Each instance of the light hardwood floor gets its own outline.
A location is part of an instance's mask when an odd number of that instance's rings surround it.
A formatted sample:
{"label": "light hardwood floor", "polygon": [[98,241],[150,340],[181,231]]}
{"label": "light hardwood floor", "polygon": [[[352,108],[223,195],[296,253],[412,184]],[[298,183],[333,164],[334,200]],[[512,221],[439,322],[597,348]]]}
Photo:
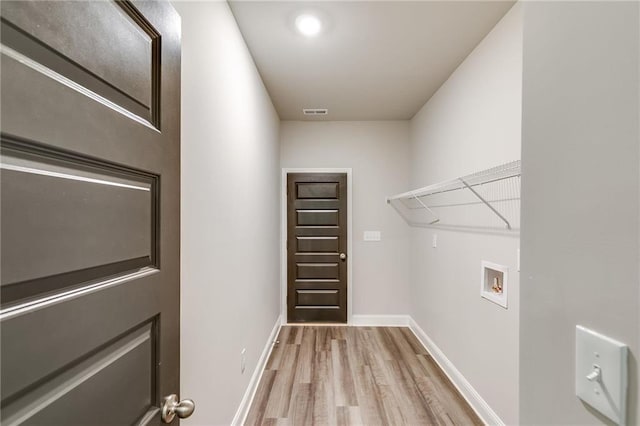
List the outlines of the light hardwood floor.
{"label": "light hardwood floor", "polygon": [[283,326],[276,344],[268,361],[247,418],[245,425],[469,425],[482,423],[409,329],[402,327],[342,327],[320,326]]}

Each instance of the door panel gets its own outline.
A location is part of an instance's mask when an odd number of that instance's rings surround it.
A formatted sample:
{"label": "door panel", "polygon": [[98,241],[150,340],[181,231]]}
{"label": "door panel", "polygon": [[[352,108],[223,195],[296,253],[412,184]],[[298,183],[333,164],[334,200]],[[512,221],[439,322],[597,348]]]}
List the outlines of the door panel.
{"label": "door panel", "polygon": [[0,185],[2,197],[2,234],[4,239],[11,242],[11,248],[2,251],[2,303],[6,304],[17,300],[107,275],[153,264],[156,258],[155,245],[157,176],[116,169],[94,161],[91,169],[87,161],[51,157],[49,153],[40,151],[32,144],[15,142],[5,137],[2,146],[3,158],[0,173]]}
{"label": "door panel", "polygon": [[339,306],[339,290],[296,290],[297,298],[296,305],[303,306]]}
{"label": "door panel", "polygon": [[299,209],[296,211],[297,215],[297,226],[310,226],[314,227],[321,226],[328,226],[335,227],[339,226],[339,211],[330,209],[326,210],[307,210]]}
{"label": "door panel", "polygon": [[[107,184],[96,184],[78,180],[53,177],[32,173],[8,171],[1,174],[3,202],[8,206],[3,210],[7,223],[15,223],[21,226],[7,227],[3,231],[7,238],[23,244],[3,253],[6,257],[2,277],[3,285],[136,258],[146,258],[148,264],[151,258],[151,216],[150,187],[124,188]],[[37,236],[37,240],[25,240],[18,237],[32,231]],[[66,219],[71,212],[77,220],[67,226]]]}
{"label": "door panel", "polygon": [[128,2],[115,2],[109,1],[89,2],[54,1],[44,2],[10,2],[2,8],[3,23],[2,32],[4,46],[17,52],[82,86],[112,101],[133,113],[154,122],[159,72],[159,35],[143,15]]}
{"label": "door panel", "polygon": [[2,38],[1,82],[2,86],[1,241],[1,410],[1,424],[133,424],[144,418],[145,423],[158,424],[161,396],[179,392],[179,150],[180,18],[167,2],[79,2],[3,1],[0,6]]}
{"label": "door panel", "polygon": [[347,260],[339,255],[347,253],[347,201],[346,174],[288,173],[288,234],[287,238],[288,258],[288,322],[347,322]]}
{"label": "door panel", "polygon": [[328,281],[329,280],[339,280],[340,265],[337,263],[296,263],[296,275],[297,279],[319,279]]}
{"label": "door panel", "polygon": [[312,253],[335,253],[339,251],[339,237],[296,237],[297,247],[297,253],[304,253],[308,252]]}
{"label": "door panel", "polygon": [[318,182],[310,183],[300,182],[296,184],[297,198],[300,199],[337,199],[339,196],[339,183]]}
{"label": "door panel", "polygon": [[[73,424],[82,425],[95,424],[98,419],[108,419],[108,424],[129,424],[130,420],[140,418],[146,413],[155,397],[151,392],[154,387],[154,324],[147,323],[110,343],[76,365],[50,377],[43,383],[15,399],[3,409],[3,422],[10,424],[26,421],[30,424]],[[118,409],[114,411],[105,399],[105,389],[122,396]],[[69,419],[69,413],[73,413],[73,419]]]}

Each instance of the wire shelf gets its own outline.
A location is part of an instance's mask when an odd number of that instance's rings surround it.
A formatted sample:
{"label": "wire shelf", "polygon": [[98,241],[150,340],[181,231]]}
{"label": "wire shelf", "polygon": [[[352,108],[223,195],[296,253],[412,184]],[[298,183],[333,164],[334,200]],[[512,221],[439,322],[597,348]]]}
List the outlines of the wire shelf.
{"label": "wire shelf", "polygon": [[475,173],[392,196],[386,199],[411,226],[432,226],[441,225],[490,228],[499,228],[514,231],[519,229],[520,213],[520,187],[521,165],[519,160]]}

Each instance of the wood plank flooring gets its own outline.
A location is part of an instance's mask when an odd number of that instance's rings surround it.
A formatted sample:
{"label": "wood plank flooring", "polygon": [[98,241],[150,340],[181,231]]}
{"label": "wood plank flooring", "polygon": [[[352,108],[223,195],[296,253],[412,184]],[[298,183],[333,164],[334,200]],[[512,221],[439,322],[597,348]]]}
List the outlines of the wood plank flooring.
{"label": "wood plank flooring", "polygon": [[283,326],[276,344],[268,361],[247,418],[246,425],[470,425],[481,425],[482,423],[409,329],[401,327]]}

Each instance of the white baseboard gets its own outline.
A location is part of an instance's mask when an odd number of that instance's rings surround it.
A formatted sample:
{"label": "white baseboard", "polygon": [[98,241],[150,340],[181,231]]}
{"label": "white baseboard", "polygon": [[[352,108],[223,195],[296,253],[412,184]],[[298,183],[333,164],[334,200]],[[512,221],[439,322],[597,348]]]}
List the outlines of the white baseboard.
{"label": "white baseboard", "polygon": [[355,326],[385,326],[389,327],[398,326],[408,327],[410,322],[411,317],[408,315],[353,315],[351,323],[348,325]]}
{"label": "white baseboard", "polygon": [[455,386],[459,392],[485,424],[490,425],[503,426],[505,424],[489,405],[472,386],[462,374],[420,327],[413,318],[409,317],[409,327],[413,332],[442,370]]}
{"label": "white baseboard", "polygon": [[280,315],[277,319],[255,368],[247,388],[236,413],[231,423],[234,426],[239,426],[244,424],[259,384],[262,374],[267,362],[282,324],[282,319]]}

